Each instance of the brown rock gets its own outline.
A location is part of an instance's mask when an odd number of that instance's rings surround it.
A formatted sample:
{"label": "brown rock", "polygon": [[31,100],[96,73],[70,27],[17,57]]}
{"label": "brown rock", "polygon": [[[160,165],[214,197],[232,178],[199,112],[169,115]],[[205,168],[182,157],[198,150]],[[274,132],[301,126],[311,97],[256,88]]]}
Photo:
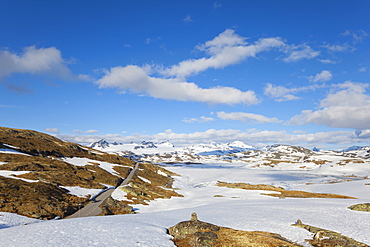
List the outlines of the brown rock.
{"label": "brown rock", "polygon": [[179,247],[195,247],[214,246],[219,247],[223,246],[234,247],[240,246],[257,247],[296,247],[301,246],[287,240],[278,234],[258,231],[254,232],[243,231],[219,226],[204,222],[198,220],[196,214],[193,213],[190,221],[183,221],[168,229],[170,236],[172,234],[174,243]]}

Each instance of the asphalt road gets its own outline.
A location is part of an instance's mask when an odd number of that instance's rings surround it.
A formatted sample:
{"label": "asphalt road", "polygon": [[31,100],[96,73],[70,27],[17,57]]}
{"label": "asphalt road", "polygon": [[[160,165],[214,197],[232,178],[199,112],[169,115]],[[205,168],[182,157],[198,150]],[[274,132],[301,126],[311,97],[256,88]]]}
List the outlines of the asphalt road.
{"label": "asphalt road", "polygon": [[[107,198],[111,196],[111,195],[115,189],[116,188],[112,188],[105,191],[96,197],[95,200],[91,200],[86,206],[77,211],[73,214],[65,218],[75,218],[82,217],[97,216],[101,214],[103,210],[99,207]],[[131,179],[137,171],[139,164],[140,163],[136,163],[135,167],[131,170],[129,174],[118,187],[123,185],[127,185]]]}

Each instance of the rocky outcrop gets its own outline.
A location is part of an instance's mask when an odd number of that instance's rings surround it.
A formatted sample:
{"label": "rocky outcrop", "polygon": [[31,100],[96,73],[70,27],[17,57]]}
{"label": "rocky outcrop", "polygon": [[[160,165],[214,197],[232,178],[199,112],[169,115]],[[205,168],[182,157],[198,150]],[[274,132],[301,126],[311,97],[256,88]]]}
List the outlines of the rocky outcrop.
{"label": "rocky outcrop", "polygon": [[364,204],[359,204],[353,205],[349,207],[348,208],[352,210],[359,211],[361,211],[370,212],[370,203],[362,203]]}
{"label": "rocky outcrop", "polygon": [[115,200],[111,197],[108,197],[100,206],[100,207],[103,211],[101,215],[109,215],[128,214],[133,214],[134,212],[133,207],[129,206],[127,201],[119,201]]}
{"label": "rocky outcrop", "polygon": [[282,246],[287,247],[298,247],[299,245],[289,241],[278,234],[266,232],[255,231],[253,232],[237,230],[232,229],[215,225],[198,220],[197,215],[193,213],[190,220],[181,222],[174,226],[168,229],[169,234],[173,236],[174,243],[179,247],[196,247],[215,246],[219,247],[224,246],[238,246],[261,247],[278,247]]}
{"label": "rocky outcrop", "polygon": [[302,221],[298,220],[297,221],[293,226],[301,227],[302,228],[314,233],[313,238],[314,239],[309,239],[305,240],[308,241],[312,246],[317,247],[340,247],[338,246],[347,247],[369,247],[369,246],[363,243],[357,241],[353,239],[336,232],[324,229],[309,225],[303,224]]}
{"label": "rocky outcrop", "polygon": [[13,179],[0,176],[0,211],[15,213],[33,218],[44,219],[52,219],[56,217],[61,217],[61,218],[74,212],[82,205],[87,202],[88,198],[77,197],[68,193],[68,191],[55,185],[42,182],[34,182],[30,183],[17,179]]}

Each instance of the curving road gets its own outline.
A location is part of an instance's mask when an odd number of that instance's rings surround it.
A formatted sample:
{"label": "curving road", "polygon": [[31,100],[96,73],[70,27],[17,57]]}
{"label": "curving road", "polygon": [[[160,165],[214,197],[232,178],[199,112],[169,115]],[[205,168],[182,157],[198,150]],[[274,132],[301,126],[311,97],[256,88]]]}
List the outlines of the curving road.
{"label": "curving road", "polygon": [[131,170],[128,176],[124,179],[122,183],[117,186],[116,188],[113,188],[107,190],[103,192],[92,200],[84,207],[77,211],[73,214],[69,216],[65,217],[67,218],[65,219],[70,218],[86,217],[93,216],[97,216],[101,214],[103,210],[99,207],[107,198],[111,196],[111,195],[115,189],[120,186],[127,185],[131,179],[136,173],[138,169],[139,163],[136,163],[135,167]]}

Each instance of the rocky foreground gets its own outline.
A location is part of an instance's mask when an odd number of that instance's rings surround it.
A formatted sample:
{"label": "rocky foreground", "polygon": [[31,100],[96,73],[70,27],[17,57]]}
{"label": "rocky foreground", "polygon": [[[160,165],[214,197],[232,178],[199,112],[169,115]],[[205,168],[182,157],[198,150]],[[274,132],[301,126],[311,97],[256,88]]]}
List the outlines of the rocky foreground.
{"label": "rocky foreground", "polygon": [[[212,246],[219,247],[223,246],[234,247],[244,246],[255,247],[301,247],[303,246],[290,241],[278,234],[274,233],[258,231],[243,231],[219,226],[198,220],[196,213],[193,213],[190,220],[181,222],[174,226],[168,229],[170,236],[172,234],[174,243],[179,247],[199,247]],[[365,244],[354,240],[339,233],[324,229],[304,224],[299,219],[293,226],[301,227],[313,233],[312,239],[305,240],[315,247],[369,247]]]}

